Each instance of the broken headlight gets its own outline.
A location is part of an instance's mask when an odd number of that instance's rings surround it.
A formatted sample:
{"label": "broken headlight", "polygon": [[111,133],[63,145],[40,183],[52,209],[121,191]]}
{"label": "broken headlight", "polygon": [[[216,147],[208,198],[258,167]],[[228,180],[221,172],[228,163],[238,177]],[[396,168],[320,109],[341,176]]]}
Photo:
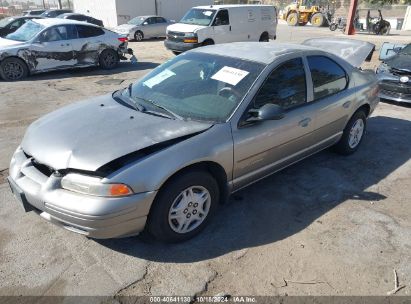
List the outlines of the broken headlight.
{"label": "broken headlight", "polygon": [[382,63],[377,67],[376,72],[377,74],[382,73],[390,72],[389,71],[390,69],[388,65],[384,63]]}
{"label": "broken headlight", "polygon": [[96,196],[107,197],[114,197],[125,196],[133,194],[133,192],[130,187],[124,184],[112,184],[108,183],[106,184],[101,182],[101,178],[95,177],[79,174],[73,173],[69,173],[62,179],[61,184],[62,188],[71,191],[84,194]]}

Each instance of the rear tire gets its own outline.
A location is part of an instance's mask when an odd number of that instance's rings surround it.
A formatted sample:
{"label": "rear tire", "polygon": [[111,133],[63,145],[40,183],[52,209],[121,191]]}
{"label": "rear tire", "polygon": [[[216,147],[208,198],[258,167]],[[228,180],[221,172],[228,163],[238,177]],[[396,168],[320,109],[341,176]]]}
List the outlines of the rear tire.
{"label": "rear tire", "polygon": [[265,33],[262,33],[260,37],[259,42],[269,42],[269,36],[267,32],[263,32]]}
{"label": "rear tire", "polygon": [[101,68],[108,70],[113,69],[117,67],[119,63],[119,57],[117,53],[112,49],[106,49],[100,54],[99,59],[99,64]]}
{"label": "rear tire", "polygon": [[12,57],[13,58],[7,58],[3,60],[0,64],[0,76],[3,80],[8,81],[16,81],[21,80],[27,77],[29,73],[26,63],[22,60],[21,59]]}
{"label": "rear tire", "polygon": [[286,20],[288,25],[291,26],[297,26],[298,24],[298,14],[296,13],[291,13],[287,16],[287,20]]}
{"label": "rear tire", "polygon": [[360,110],[353,115],[347,124],[343,132],[343,134],[339,142],[334,146],[334,150],[338,153],[344,155],[349,155],[353,153],[357,150],[361,143],[366,131],[366,115],[364,111]]}
{"label": "rear tire", "polygon": [[147,222],[146,231],[159,240],[165,242],[179,242],[188,240],[198,234],[207,224],[217,208],[219,197],[219,188],[217,183],[213,177],[208,173],[203,171],[189,171],[174,178],[160,189],[150,211]]}

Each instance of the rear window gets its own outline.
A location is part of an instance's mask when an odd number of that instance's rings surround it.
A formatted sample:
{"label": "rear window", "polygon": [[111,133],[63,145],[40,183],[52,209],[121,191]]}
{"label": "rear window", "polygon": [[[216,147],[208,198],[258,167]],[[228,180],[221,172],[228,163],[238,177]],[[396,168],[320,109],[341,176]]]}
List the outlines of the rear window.
{"label": "rear window", "polygon": [[81,25],[77,25],[77,27],[79,38],[86,38],[100,36],[105,34],[104,30],[100,28],[92,26]]}

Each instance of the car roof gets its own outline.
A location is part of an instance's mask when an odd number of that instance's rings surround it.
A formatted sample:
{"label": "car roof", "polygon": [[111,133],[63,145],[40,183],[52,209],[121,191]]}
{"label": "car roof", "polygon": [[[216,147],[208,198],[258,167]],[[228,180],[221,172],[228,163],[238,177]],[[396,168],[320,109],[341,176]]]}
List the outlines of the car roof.
{"label": "car roof", "polygon": [[[58,18],[46,18],[44,19],[34,19],[33,21],[38,23],[44,26],[48,27],[56,25],[73,24],[84,25],[86,24],[84,22],[75,20]],[[90,26],[94,26],[93,24],[89,24],[87,23],[86,25]]]}
{"label": "car roof", "polygon": [[273,7],[273,5],[265,5],[257,4],[259,5],[245,4],[232,4],[228,5],[216,5],[198,6],[192,8],[207,9],[216,9],[216,10],[224,8],[230,8],[249,7]]}
{"label": "car roof", "polygon": [[233,43],[212,45],[195,49],[190,52],[198,52],[231,57],[246,60],[258,62],[268,65],[274,61],[279,56],[291,53],[298,53],[311,50],[319,50],[316,48],[303,45],[287,43],[255,42],[237,42]]}

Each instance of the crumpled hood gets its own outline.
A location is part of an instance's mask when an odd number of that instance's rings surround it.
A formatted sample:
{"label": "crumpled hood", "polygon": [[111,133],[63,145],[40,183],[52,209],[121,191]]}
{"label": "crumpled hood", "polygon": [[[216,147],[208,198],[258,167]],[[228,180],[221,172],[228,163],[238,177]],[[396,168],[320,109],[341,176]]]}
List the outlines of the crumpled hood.
{"label": "crumpled hood", "polygon": [[181,137],[205,130],[212,126],[212,124],[189,121],[174,120],[143,113],[129,108],[116,102],[111,95],[105,95],[82,102],[73,104],[51,113],[34,122],[28,129],[23,139],[21,146],[26,153],[34,157],[38,162],[58,170],[69,168],[90,171],[95,171],[105,164],[125,155],[164,141]]}
{"label": "crumpled hood", "polygon": [[118,26],[114,28],[113,27],[113,31],[121,33],[126,32],[128,32],[135,28],[139,27],[138,26],[130,24],[123,24]]}
{"label": "crumpled hood", "polygon": [[399,70],[402,70],[407,72],[411,72],[411,57],[410,55],[402,54],[397,54],[390,58],[385,60],[384,62],[389,66],[392,68]]}
{"label": "crumpled hood", "polygon": [[0,53],[1,53],[5,50],[7,50],[16,47],[20,47],[27,43],[13,40],[6,39],[4,38],[0,38]]}
{"label": "crumpled hood", "polygon": [[171,25],[170,24],[167,28],[167,31],[172,31],[186,33],[191,33],[195,32],[200,29],[206,28],[206,26],[196,25],[190,24],[176,23]]}

